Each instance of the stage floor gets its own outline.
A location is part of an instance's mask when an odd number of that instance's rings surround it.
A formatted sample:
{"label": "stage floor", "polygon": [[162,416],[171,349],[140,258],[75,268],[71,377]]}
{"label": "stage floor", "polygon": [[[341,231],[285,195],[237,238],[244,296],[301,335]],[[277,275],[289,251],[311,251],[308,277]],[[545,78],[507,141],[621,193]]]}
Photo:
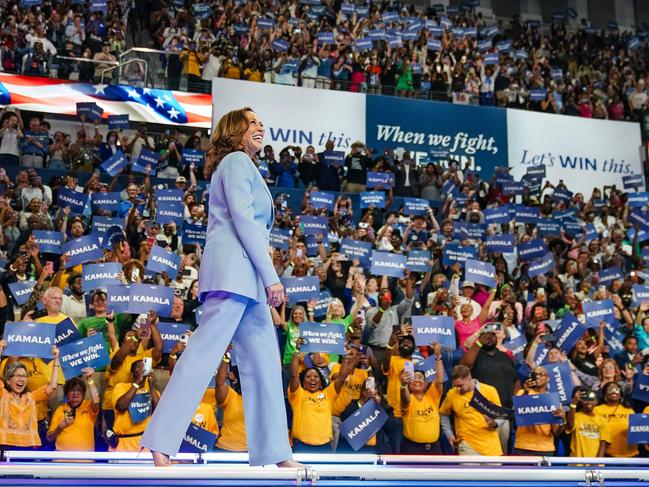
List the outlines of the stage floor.
{"label": "stage floor", "polygon": [[307,469],[280,469],[274,466],[264,467],[249,467],[245,464],[246,456],[235,454],[180,455],[180,463],[167,468],[157,468],[152,465],[149,454],[89,454],[21,452],[7,452],[7,461],[0,463],[0,486],[140,486],[144,487],[167,486],[284,486],[288,485],[321,486],[407,486],[522,487],[568,487],[604,485],[624,487],[649,486],[649,459],[580,459],[581,465],[574,466],[575,458],[514,457],[500,458],[474,457],[428,457],[353,455],[297,455],[296,459],[309,464]]}

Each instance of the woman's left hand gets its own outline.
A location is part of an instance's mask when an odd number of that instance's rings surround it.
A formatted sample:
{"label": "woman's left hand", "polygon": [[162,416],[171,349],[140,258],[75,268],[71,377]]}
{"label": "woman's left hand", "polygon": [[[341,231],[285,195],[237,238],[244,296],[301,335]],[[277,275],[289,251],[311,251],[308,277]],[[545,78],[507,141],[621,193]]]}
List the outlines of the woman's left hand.
{"label": "woman's left hand", "polygon": [[267,302],[269,306],[275,307],[279,306],[283,302],[285,293],[284,292],[284,286],[279,282],[266,288],[267,296]]}

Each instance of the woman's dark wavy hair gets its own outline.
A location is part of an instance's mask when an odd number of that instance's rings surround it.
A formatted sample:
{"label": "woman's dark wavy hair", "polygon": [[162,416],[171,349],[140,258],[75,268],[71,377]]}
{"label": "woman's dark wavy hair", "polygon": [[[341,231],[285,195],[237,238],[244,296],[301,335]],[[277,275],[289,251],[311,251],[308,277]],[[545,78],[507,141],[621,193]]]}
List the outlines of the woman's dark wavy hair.
{"label": "woman's dark wavy hair", "polygon": [[312,370],[316,371],[321,381],[321,390],[327,381],[323,374],[318,368],[314,367],[309,367],[311,368],[305,368],[299,375],[300,384],[302,387],[307,373]]}
{"label": "woman's dark wavy hair", "polygon": [[246,116],[246,112],[253,112],[252,108],[247,107],[227,112],[219,121],[212,136],[213,156],[205,161],[204,170],[204,178],[209,181],[213,173],[222,159],[229,154],[243,149],[242,143],[242,139],[249,126]]}

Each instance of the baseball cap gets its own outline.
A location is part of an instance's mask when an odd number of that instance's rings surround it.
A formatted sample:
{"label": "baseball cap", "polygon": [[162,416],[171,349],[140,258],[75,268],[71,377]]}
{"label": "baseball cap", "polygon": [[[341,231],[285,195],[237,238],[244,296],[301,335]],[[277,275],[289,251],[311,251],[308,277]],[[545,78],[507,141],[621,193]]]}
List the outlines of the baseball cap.
{"label": "baseball cap", "polygon": [[175,182],[178,183],[186,183],[187,181],[185,177],[184,176],[180,176],[176,178]]}
{"label": "baseball cap", "polygon": [[462,284],[461,288],[468,287],[475,288],[475,283],[472,281],[465,280]]}

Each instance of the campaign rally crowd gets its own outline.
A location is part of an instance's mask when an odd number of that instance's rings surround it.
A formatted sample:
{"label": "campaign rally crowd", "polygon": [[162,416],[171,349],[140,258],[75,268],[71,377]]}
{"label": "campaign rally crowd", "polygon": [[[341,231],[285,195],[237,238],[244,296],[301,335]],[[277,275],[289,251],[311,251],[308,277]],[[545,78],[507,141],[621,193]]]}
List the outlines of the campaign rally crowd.
{"label": "campaign rally crowd", "polygon": [[[278,0],[191,2],[117,1],[91,0],[87,7],[80,3],[42,2],[34,1],[2,4],[0,71],[91,82],[118,82],[142,87],[148,71],[155,71],[158,88],[179,89],[181,85],[190,91],[211,92],[211,80],[216,77],[448,101],[528,109],[605,119],[637,119],[647,106],[647,24],[633,32],[621,30],[613,21],[607,29],[594,29],[571,9],[557,12],[551,24],[512,19],[486,18],[471,5],[421,8],[386,0],[362,3],[321,0]],[[113,68],[129,47],[158,48],[155,59],[140,51],[137,58],[148,59],[148,68],[143,61],[131,62],[118,71]]]}
{"label": "campaign rally crowd", "polygon": [[[547,180],[544,166],[533,166],[519,182],[504,167],[487,176],[453,159],[417,166],[408,153],[381,147],[370,149],[359,141],[346,153],[334,151],[332,142],[319,154],[313,147],[286,147],[276,156],[271,146],[264,147],[255,162],[275,195],[275,222],[268,248],[288,295],[284,304],[270,310],[277,331],[292,442],[296,451],[357,451],[412,454],[534,454],[590,457],[647,455],[649,386],[649,275],[645,272],[649,254],[649,199],[642,174],[625,176],[624,187],[606,186],[585,194],[571,192],[569,182]],[[205,238],[209,184],[202,176],[202,165],[214,155],[202,134],[170,131],[154,138],[144,128],[117,130],[123,120],[110,117],[107,131],[90,108],[84,112],[74,144],[43,120],[6,109],[0,119],[0,247],[3,262],[0,274],[1,365],[0,440],[3,449],[30,449],[138,451],[140,438],[173,370],[201,319],[197,282]],[[246,451],[246,433],[236,364],[247,359],[234,349],[227,351],[192,420],[183,447],[187,451]]]}

